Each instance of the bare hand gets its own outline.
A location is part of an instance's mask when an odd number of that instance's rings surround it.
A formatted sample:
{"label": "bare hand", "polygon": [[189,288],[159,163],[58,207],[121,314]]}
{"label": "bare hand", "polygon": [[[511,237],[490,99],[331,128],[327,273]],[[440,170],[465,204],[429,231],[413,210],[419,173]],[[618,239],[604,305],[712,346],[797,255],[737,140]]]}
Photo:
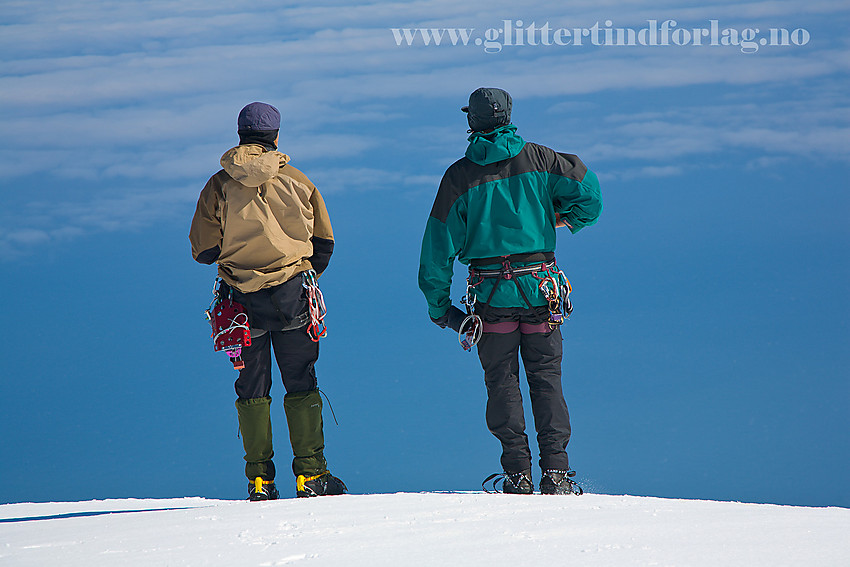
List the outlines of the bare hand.
{"label": "bare hand", "polygon": [[571,229],[574,227],[568,223],[565,218],[561,216],[562,215],[556,213],[556,222],[555,227],[558,228],[563,227],[567,227]]}

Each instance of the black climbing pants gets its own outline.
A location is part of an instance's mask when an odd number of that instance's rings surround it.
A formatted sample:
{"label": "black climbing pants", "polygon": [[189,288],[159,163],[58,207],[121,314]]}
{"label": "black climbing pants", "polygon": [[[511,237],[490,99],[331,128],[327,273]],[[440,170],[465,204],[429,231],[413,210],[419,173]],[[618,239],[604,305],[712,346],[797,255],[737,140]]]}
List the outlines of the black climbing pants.
{"label": "black climbing pants", "polygon": [[272,384],[272,349],[280,372],[286,393],[317,389],[317,382],[314,366],[318,358],[319,352],[318,343],[313,342],[308,335],[305,327],[288,331],[267,331],[257,336],[258,331],[252,329],[252,345],[242,349],[242,357],[245,363],[245,368],[241,370],[235,384],[236,393],[240,398],[247,399],[269,397]]}
{"label": "black climbing pants", "polygon": [[528,383],[540,457],[539,465],[543,469],[570,470],[566,450],[571,432],[569,415],[561,384],[562,336],[558,328],[553,331],[524,334],[518,329],[508,333],[484,333],[478,345],[478,353],[484,372],[487,391],[486,421],[489,429],[502,445],[501,464],[505,472],[516,472],[531,469],[531,456],[526,433],[522,398],[519,386],[519,358],[522,359]]}

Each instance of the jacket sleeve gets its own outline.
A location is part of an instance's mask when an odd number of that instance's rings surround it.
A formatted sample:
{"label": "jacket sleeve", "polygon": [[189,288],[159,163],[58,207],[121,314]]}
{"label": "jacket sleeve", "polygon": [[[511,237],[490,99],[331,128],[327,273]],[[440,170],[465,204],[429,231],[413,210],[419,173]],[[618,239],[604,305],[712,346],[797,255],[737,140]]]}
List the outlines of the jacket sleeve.
{"label": "jacket sleeve", "polygon": [[334,242],[332,229],[328,212],[323,198],[318,189],[315,189],[311,195],[310,202],[313,210],[314,218],[313,236],[311,238],[311,242],[313,246],[313,253],[309,260],[314,270],[319,274],[325,271],[329,263],[334,247]]}
{"label": "jacket sleeve", "polygon": [[418,283],[427,301],[429,314],[432,319],[437,320],[446,315],[451,305],[450,295],[454,261],[464,246],[466,231],[466,201],[462,198],[456,199],[444,213],[440,212],[441,204],[445,202],[445,194],[450,191],[445,178],[442,182],[431,214],[427,222],[421,250]]}
{"label": "jacket sleeve", "polygon": [[598,180],[596,175],[586,167],[584,163],[575,155],[553,152],[553,161],[549,170],[549,183],[551,188],[555,211],[565,218],[571,227],[571,232],[576,233],[582,228],[596,223],[602,211],[602,199]]}
{"label": "jacket sleeve", "polygon": [[189,236],[193,258],[197,261],[204,264],[211,264],[217,260],[221,251],[222,233],[220,204],[222,200],[222,190],[219,175],[215,174],[207,183],[201,192],[191,226]]}

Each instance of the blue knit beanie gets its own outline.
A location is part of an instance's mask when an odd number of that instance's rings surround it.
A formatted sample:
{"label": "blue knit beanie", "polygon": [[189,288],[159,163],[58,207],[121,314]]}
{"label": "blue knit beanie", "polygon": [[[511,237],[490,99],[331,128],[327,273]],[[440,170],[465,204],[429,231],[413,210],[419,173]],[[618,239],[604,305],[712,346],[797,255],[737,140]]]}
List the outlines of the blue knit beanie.
{"label": "blue knit beanie", "polygon": [[265,103],[259,102],[252,102],[243,108],[240,112],[238,118],[238,131],[264,131],[279,130],[280,126],[280,113],[275,107]]}

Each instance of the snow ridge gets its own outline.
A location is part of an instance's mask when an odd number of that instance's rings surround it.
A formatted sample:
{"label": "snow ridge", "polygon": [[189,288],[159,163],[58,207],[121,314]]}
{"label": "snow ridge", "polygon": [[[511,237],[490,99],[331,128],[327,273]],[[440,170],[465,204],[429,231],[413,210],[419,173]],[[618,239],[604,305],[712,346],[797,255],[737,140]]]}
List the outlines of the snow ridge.
{"label": "snow ridge", "polygon": [[475,493],[397,493],[282,500],[259,503],[198,498],[105,500],[84,502],[7,504],[0,506],[0,565],[85,567],[100,566],[229,566],[324,565],[409,567],[451,565],[478,567],[536,565],[627,566],[631,565],[744,566],[825,566],[850,565],[850,509],[800,507],[588,494],[581,496],[522,496]]}

